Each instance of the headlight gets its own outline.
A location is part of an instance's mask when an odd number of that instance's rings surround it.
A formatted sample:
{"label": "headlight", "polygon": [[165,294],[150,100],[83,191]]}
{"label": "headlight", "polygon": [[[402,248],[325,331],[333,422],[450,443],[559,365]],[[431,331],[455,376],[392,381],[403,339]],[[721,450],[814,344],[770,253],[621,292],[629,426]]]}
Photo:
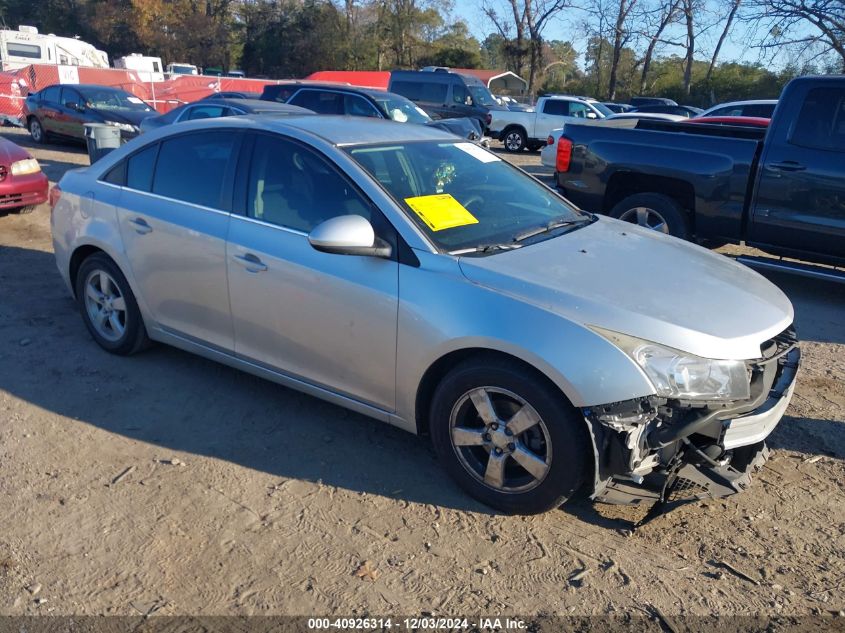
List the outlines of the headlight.
{"label": "headlight", "polygon": [[698,357],[684,352],[626,335],[594,327],[592,329],[609,340],[632,358],[643,370],[650,380],[659,396],[676,399],[712,401],[728,401],[748,399],[750,395],[750,381],[745,362],[741,360],[717,360]]}
{"label": "headlight", "polygon": [[41,171],[40,166],[36,159],[32,158],[21,160],[11,163],[11,174],[14,176],[26,175],[36,173]]}
{"label": "headlight", "polygon": [[131,132],[136,132],[137,130],[136,126],[130,124],[111,121],[105,121],[105,124],[111,126],[116,127],[122,131]]}

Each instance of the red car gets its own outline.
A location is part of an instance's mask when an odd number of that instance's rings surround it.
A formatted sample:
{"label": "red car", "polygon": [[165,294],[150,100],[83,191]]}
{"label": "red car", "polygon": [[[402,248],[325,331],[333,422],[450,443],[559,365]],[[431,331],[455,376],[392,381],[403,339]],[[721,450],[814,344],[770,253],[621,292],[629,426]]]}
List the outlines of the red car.
{"label": "red car", "polygon": [[49,184],[46,175],[42,172],[38,163],[26,150],[5,138],[0,137],[0,211],[16,210],[20,213],[27,213],[32,211],[37,205],[47,201]]}
{"label": "red car", "polygon": [[762,117],[734,116],[703,116],[689,119],[685,123],[707,124],[730,125],[751,127],[768,128],[771,119]]}

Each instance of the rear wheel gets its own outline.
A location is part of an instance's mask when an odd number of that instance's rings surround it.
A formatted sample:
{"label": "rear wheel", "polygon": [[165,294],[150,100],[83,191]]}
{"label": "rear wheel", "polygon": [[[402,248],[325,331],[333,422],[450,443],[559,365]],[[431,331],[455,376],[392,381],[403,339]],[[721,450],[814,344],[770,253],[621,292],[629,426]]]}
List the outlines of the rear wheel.
{"label": "rear wheel", "polygon": [[690,235],[687,214],[676,201],[665,195],[654,193],[642,193],[632,195],[627,197],[614,206],[610,213],[611,216],[646,228],[684,239],[689,239]]}
{"label": "rear wheel", "polygon": [[29,122],[29,129],[32,140],[36,143],[44,143],[46,140],[46,134],[40,121],[40,120],[35,117],[32,117]]}
{"label": "rear wheel", "polygon": [[78,270],[76,281],[76,296],[85,325],[94,339],[104,349],[117,355],[130,355],[146,347],[149,342],[138,305],[126,279],[116,264],[105,253],[95,253],[83,261]]}
{"label": "rear wheel", "polygon": [[503,142],[505,149],[509,152],[520,152],[525,149],[527,142],[527,138],[525,132],[520,128],[511,128],[506,131],[503,137]]}
{"label": "rear wheel", "polygon": [[574,494],[586,479],[589,445],[583,422],[561,394],[542,377],[516,364],[490,359],[486,361],[472,360],[460,364],[445,376],[435,391],[430,413],[430,430],[435,449],[445,468],[461,487],[481,502],[508,513],[521,514],[541,513],[557,507]]}

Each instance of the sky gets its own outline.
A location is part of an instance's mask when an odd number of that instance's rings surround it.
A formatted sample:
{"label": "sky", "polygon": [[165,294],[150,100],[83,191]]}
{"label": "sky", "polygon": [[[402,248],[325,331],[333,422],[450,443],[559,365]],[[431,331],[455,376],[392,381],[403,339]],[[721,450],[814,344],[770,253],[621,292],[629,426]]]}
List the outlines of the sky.
{"label": "sky", "polygon": [[[544,34],[545,39],[571,41],[579,52],[584,49],[585,41],[583,35],[576,35],[577,27],[584,19],[584,13],[574,8],[562,12],[561,17],[551,20]],[[453,17],[461,18],[466,22],[472,35],[481,41],[494,30],[492,23],[484,14],[480,0],[454,0]],[[723,45],[719,57],[719,62],[732,61],[756,62],[761,61],[759,49],[751,47],[743,40],[747,39],[745,25],[735,24],[735,28]],[[718,24],[715,28],[699,37],[696,58],[708,60],[721,32],[722,24]],[[668,55],[673,49],[682,54],[682,48],[665,47],[664,52]],[[583,56],[579,61],[583,66]]]}

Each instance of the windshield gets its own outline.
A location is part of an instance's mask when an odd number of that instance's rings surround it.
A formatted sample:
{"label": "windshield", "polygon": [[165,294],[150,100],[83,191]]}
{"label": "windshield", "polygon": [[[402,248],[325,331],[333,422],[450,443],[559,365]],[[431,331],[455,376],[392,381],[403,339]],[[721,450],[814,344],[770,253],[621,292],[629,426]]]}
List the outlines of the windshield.
{"label": "windshield", "polygon": [[170,68],[170,72],[174,74],[196,74],[197,71],[195,67],[191,66],[173,65]]}
{"label": "windshield", "polygon": [[115,90],[103,89],[101,90],[87,90],[81,93],[88,107],[104,110],[114,110],[127,109],[146,112],[153,110],[143,100],[128,93]]}
{"label": "windshield", "polygon": [[476,105],[481,105],[487,107],[496,106],[500,105],[495,99],[487,88],[483,86],[469,85],[467,87]]}
{"label": "windshield", "polygon": [[425,124],[432,120],[426,113],[409,100],[405,99],[389,98],[377,98],[376,100],[381,108],[392,120],[403,123],[407,122],[421,124]]}
{"label": "windshield", "polygon": [[590,105],[600,112],[606,117],[613,115],[614,113],[612,110],[600,102],[590,102]]}
{"label": "windshield", "polygon": [[542,239],[537,231],[552,224],[571,222],[579,223],[591,221],[591,216],[574,209],[551,190],[493,154],[473,143],[425,141],[401,144],[353,147],[346,150],[405,210],[408,215],[440,249],[451,252],[470,251],[485,247],[515,247],[523,244],[517,239],[529,233],[536,239]]}

